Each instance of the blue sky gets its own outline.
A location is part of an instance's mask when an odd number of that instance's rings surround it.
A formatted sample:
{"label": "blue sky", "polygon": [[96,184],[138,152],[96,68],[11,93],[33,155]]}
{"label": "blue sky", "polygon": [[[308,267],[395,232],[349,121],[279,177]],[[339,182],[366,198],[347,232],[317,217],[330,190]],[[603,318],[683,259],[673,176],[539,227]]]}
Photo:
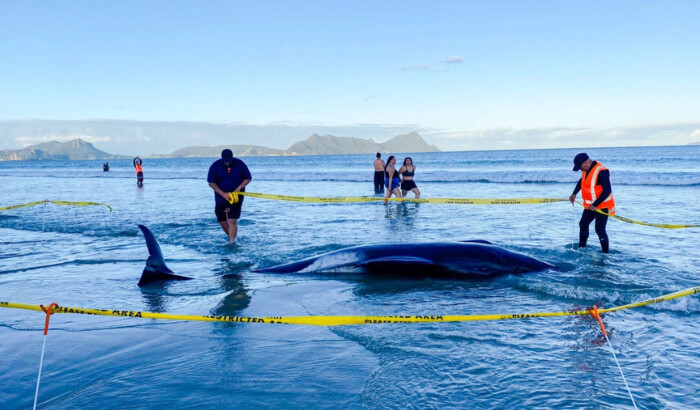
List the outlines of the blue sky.
{"label": "blue sky", "polygon": [[[700,1],[348,1],[57,1],[6,1],[0,3],[0,121],[31,119],[72,120],[95,119],[237,123],[269,128],[272,134],[280,123],[287,129],[299,126],[300,135],[286,134],[268,144],[283,148],[307,137],[308,126],[326,130],[368,127],[354,136],[388,139],[396,129],[416,130],[443,149],[533,148],[562,146],[627,145],[613,137],[631,129],[638,131],[639,145],[700,142]],[[552,130],[571,130],[570,139],[548,140]],[[241,132],[232,143],[255,144],[254,137]],[[2,141],[0,148],[26,144],[27,139]],[[589,130],[590,144],[582,143],[580,129]],[[104,142],[111,136],[85,135]],[[663,128],[662,135],[644,130]],[[539,129],[544,137],[532,139]],[[59,130],[44,130],[49,134],[60,134]],[[197,145],[208,143],[203,135]]]}

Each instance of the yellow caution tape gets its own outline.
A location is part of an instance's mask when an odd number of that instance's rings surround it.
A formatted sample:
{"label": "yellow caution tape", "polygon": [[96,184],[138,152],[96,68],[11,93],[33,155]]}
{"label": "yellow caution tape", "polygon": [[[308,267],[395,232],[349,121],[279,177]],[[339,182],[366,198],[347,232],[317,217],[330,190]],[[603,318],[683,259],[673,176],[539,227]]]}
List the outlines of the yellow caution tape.
{"label": "yellow caution tape", "polygon": [[[390,201],[420,203],[445,204],[489,205],[539,204],[544,203],[564,202],[568,199],[556,198],[502,198],[498,199],[478,198],[428,198],[424,199],[408,198],[397,198],[393,197],[388,199]],[[238,195],[242,195],[264,199],[284,201],[315,203],[349,203],[378,202],[388,200],[383,197],[308,197],[270,194],[248,192],[229,193],[231,205],[238,201]]]}
{"label": "yellow caution tape", "polygon": [[32,202],[24,204],[0,207],[0,211],[4,211],[22,208],[34,206],[44,204],[50,203],[58,205],[69,206],[104,206],[108,208],[112,213],[112,208],[108,205],[104,203],[88,202],[83,201],[79,202],[67,201],[49,200],[47,199],[45,200]]}
{"label": "yellow caution tape", "polygon": [[[700,227],[700,225],[694,224],[663,224],[651,223],[639,221],[624,217],[610,214],[600,210],[596,208],[596,212],[616,219],[625,222],[639,225],[670,229],[695,228]],[[575,202],[585,207],[581,202],[577,201]]]}
{"label": "yellow caution tape", "polygon": [[[388,323],[415,323],[501,320],[580,315],[588,315],[589,311],[585,310],[566,312],[554,312],[474,315],[441,315],[379,316],[311,316],[289,317],[253,317],[231,316],[179,315],[123,310],[109,310],[89,309],[58,306],[53,313],[61,313],[129,317],[172,320],[192,321],[227,322],[281,324],[328,326],[353,325]],[[692,295],[700,292],[700,286],[698,286],[644,301],[605,309],[599,309],[598,313],[603,313],[639,307]],[[40,306],[0,301],[0,307],[42,311]]]}

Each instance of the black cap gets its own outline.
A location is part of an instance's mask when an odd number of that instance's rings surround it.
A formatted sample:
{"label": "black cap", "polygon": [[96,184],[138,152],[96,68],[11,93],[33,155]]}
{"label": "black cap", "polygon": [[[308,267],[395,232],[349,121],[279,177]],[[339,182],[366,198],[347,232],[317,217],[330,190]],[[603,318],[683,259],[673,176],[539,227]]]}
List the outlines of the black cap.
{"label": "black cap", "polygon": [[221,152],[221,156],[224,161],[231,161],[233,158],[233,154],[231,150],[229,149],[225,149]]}
{"label": "black cap", "polygon": [[573,171],[578,171],[581,169],[581,165],[587,160],[589,159],[589,156],[585,153],[580,153],[575,156],[574,160],[574,164]]}

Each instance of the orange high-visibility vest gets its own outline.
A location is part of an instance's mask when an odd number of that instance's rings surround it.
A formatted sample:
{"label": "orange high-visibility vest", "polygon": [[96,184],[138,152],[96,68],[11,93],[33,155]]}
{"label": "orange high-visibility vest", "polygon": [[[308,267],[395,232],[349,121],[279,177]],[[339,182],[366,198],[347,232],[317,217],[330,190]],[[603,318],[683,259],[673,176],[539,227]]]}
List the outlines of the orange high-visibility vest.
{"label": "orange high-visibility vest", "polygon": [[135,164],[136,172],[139,173],[137,172],[142,172],[142,168],[140,164]]}
{"label": "orange high-visibility vest", "polygon": [[[603,190],[602,186],[597,185],[597,181],[599,173],[604,170],[608,169],[601,164],[597,162],[588,172],[582,171],[581,182],[581,192],[584,206],[587,208],[595,202],[599,197]],[[601,203],[596,207],[600,209],[607,208],[609,214],[614,215],[615,213],[615,203],[612,193]]]}

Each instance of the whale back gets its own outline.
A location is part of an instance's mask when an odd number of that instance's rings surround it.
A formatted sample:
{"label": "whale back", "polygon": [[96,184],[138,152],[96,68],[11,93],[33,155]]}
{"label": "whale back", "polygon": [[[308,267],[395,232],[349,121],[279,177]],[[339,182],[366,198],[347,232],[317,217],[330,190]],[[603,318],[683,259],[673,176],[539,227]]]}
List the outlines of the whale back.
{"label": "whale back", "polygon": [[527,255],[507,250],[482,240],[473,241],[429,243],[416,243],[365,245],[341,249],[292,263],[257,270],[253,272],[290,273],[358,273],[421,276],[485,276],[509,273],[519,273],[552,269],[554,266]]}

